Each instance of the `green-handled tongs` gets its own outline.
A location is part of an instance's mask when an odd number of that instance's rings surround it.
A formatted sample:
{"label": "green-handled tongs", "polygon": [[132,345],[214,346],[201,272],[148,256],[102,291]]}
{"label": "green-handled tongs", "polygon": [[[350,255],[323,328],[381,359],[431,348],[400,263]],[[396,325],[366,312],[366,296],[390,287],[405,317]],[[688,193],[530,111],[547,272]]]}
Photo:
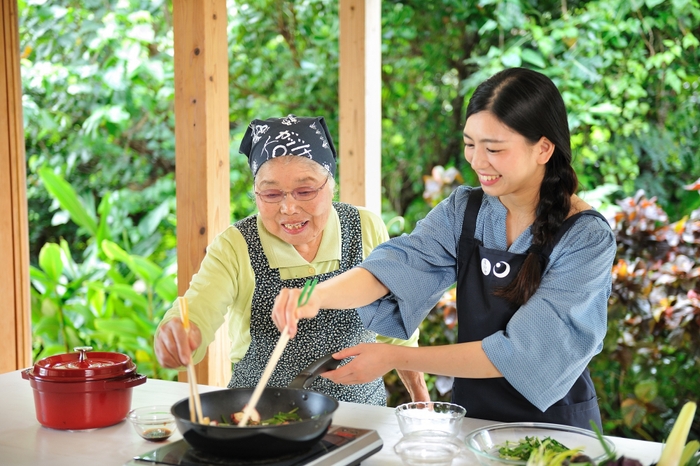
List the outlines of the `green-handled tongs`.
{"label": "green-handled tongs", "polygon": [[310,297],[313,290],[318,282],[318,278],[314,278],[313,280],[306,280],[305,284],[299,297],[297,306],[300,307],[306,304]]}

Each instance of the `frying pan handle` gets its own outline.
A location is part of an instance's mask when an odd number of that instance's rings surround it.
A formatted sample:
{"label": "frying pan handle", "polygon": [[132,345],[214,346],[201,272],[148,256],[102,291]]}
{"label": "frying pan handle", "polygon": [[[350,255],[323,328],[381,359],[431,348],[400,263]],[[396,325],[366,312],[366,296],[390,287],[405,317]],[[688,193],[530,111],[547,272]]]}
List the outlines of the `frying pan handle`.
{"label": "frying pan handle", "polygon": [[334,353],[330,353],[314,361],[297,375],[293,381],[289,384],[289,388],[308,388],[317,376],[322,373],[336,369],[342,361],[334,359],[332,355]]}

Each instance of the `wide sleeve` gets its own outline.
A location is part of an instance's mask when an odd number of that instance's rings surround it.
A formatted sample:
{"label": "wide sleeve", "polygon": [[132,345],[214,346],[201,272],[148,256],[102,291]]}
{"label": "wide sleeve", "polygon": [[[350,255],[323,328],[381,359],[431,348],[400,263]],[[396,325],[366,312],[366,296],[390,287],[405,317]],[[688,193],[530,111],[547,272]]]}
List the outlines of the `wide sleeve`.
{"label": "wide sleeve", "polygon": [[[241,255],[248,257],[245,241],[239,231],[235,227],[230,227],[215,238],[208,248],[199,270],[192,278],[190,285],[184,296],[188,299],[189,319],[198,326],[202,335],[202,343],[192,356],[195,363],[202,360],[210,343],[214,341],[215,333],[224,322],[229,307],[233,304],[240,286],[239,282],[246,272],[245,267],[241,267]],[[162,325],[180,314],[179,304],[176,300],[172,307],[166,312],[159,326],[159,330]]]}
{"label": "wide sleeve", "polygon": [[513,387],[537,407],[543,411],[565,396],[593,357],[601,351],[607,328],[607,305],[612,283],[611,270],[616,251],[615,235],[603,219],[584,215],[562,238],[553,251],[538,290],[512,317],[505,329],[487,337],[481,343],[487,356]]}
{"label": "wide sleeve", "polygon": [[390,290],[390,294],[365,307],[359,308],[358,312],[366,327],[382,335],[404,339],[408,339],[439,300],[445,290],[455,283],[457,274],[457,250],[469,188],[461,187],[430,211],[426,217],[417,223],[416,228],[409,234],[394,238],[378,246],[360,266],[371,273]]}
{"label": "wide sleeve", "polygon": [[[366,258],[376,246],[385,242],[390,238],[386,226],[381,217],[362,207],[357,207],[360,213],[363,241],[363,258]],[[404,346],[417,347],[420,334],[420,330],[416,329],[409,339],[392,338],[378,334],[376,338],[377,342]]]}

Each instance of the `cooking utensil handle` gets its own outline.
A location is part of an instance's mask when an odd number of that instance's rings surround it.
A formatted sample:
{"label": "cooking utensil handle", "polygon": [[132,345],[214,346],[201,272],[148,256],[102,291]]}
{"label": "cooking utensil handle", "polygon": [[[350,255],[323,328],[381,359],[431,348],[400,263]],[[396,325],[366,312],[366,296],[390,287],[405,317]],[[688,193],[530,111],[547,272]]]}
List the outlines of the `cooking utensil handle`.
{"label": "cooking utensil handle", "polygon": [[147,378],[145,375],[134,373],[125,379],[112,381],[106,381],[104,387],[106,389],[120,389],[131,388],[142,384],[146,382]]}
{"label": "cooking utensil handle", "polygon": [[300,388],[307,389],[319,374],[336,369],[341,364],[342,360],[337,360],[333,358],[332,353],[330,353],[314,361],[310,364],[296,376],[288,386],[290,388]]}
{"label": "cooking utensil handle", "polygon": [[254,391],[248,404],[243,409],[244,416],[239,423],[238,426],[242,427],[246,426],[266,386],[268,381],[278,362],[290,338],[287,325],[285,326],[261,377]]}

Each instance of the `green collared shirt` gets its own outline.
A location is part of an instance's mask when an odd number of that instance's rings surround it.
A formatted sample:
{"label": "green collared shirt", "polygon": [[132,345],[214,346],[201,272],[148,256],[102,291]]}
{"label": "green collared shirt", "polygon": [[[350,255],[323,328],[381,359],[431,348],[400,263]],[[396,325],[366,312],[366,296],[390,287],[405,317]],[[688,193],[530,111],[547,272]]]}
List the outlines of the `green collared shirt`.
{"label": "green collared shirt", "polygon": [[[226,322],[231,343],[230,358],[233,363],[238,362],[245,354],[251,342],[250,331],[251,304],[255,285],[255,279],[248,252],[248,246],[240,232],[234,226],[230,226],[218,235],[210,245],[197,273],[193,277],[185,296],[188,301],[189,319],[198,326],[202,335],[202,344],[194,353],[195,364],[203,359],[207,346],[214,341],[216,331]],[[293,246],[268,232],[258,216],[257,225],[262,246],[271,268],[278,268],[282,279],[302,278],[338,270],[341,256],[340,222],[336,210],[332,208],[318,251],[312,262],[305,261]],[[375,247],[388,239],[386,227],[380,217],[365,208],[359,207],[362,231],[363,259]],[[419,332],[417,330],[408,341],[379,336],[376,341],[406,346],[417,346]],[[179,306],[177,302],[167,311],[159,326],[179,315]]]}

